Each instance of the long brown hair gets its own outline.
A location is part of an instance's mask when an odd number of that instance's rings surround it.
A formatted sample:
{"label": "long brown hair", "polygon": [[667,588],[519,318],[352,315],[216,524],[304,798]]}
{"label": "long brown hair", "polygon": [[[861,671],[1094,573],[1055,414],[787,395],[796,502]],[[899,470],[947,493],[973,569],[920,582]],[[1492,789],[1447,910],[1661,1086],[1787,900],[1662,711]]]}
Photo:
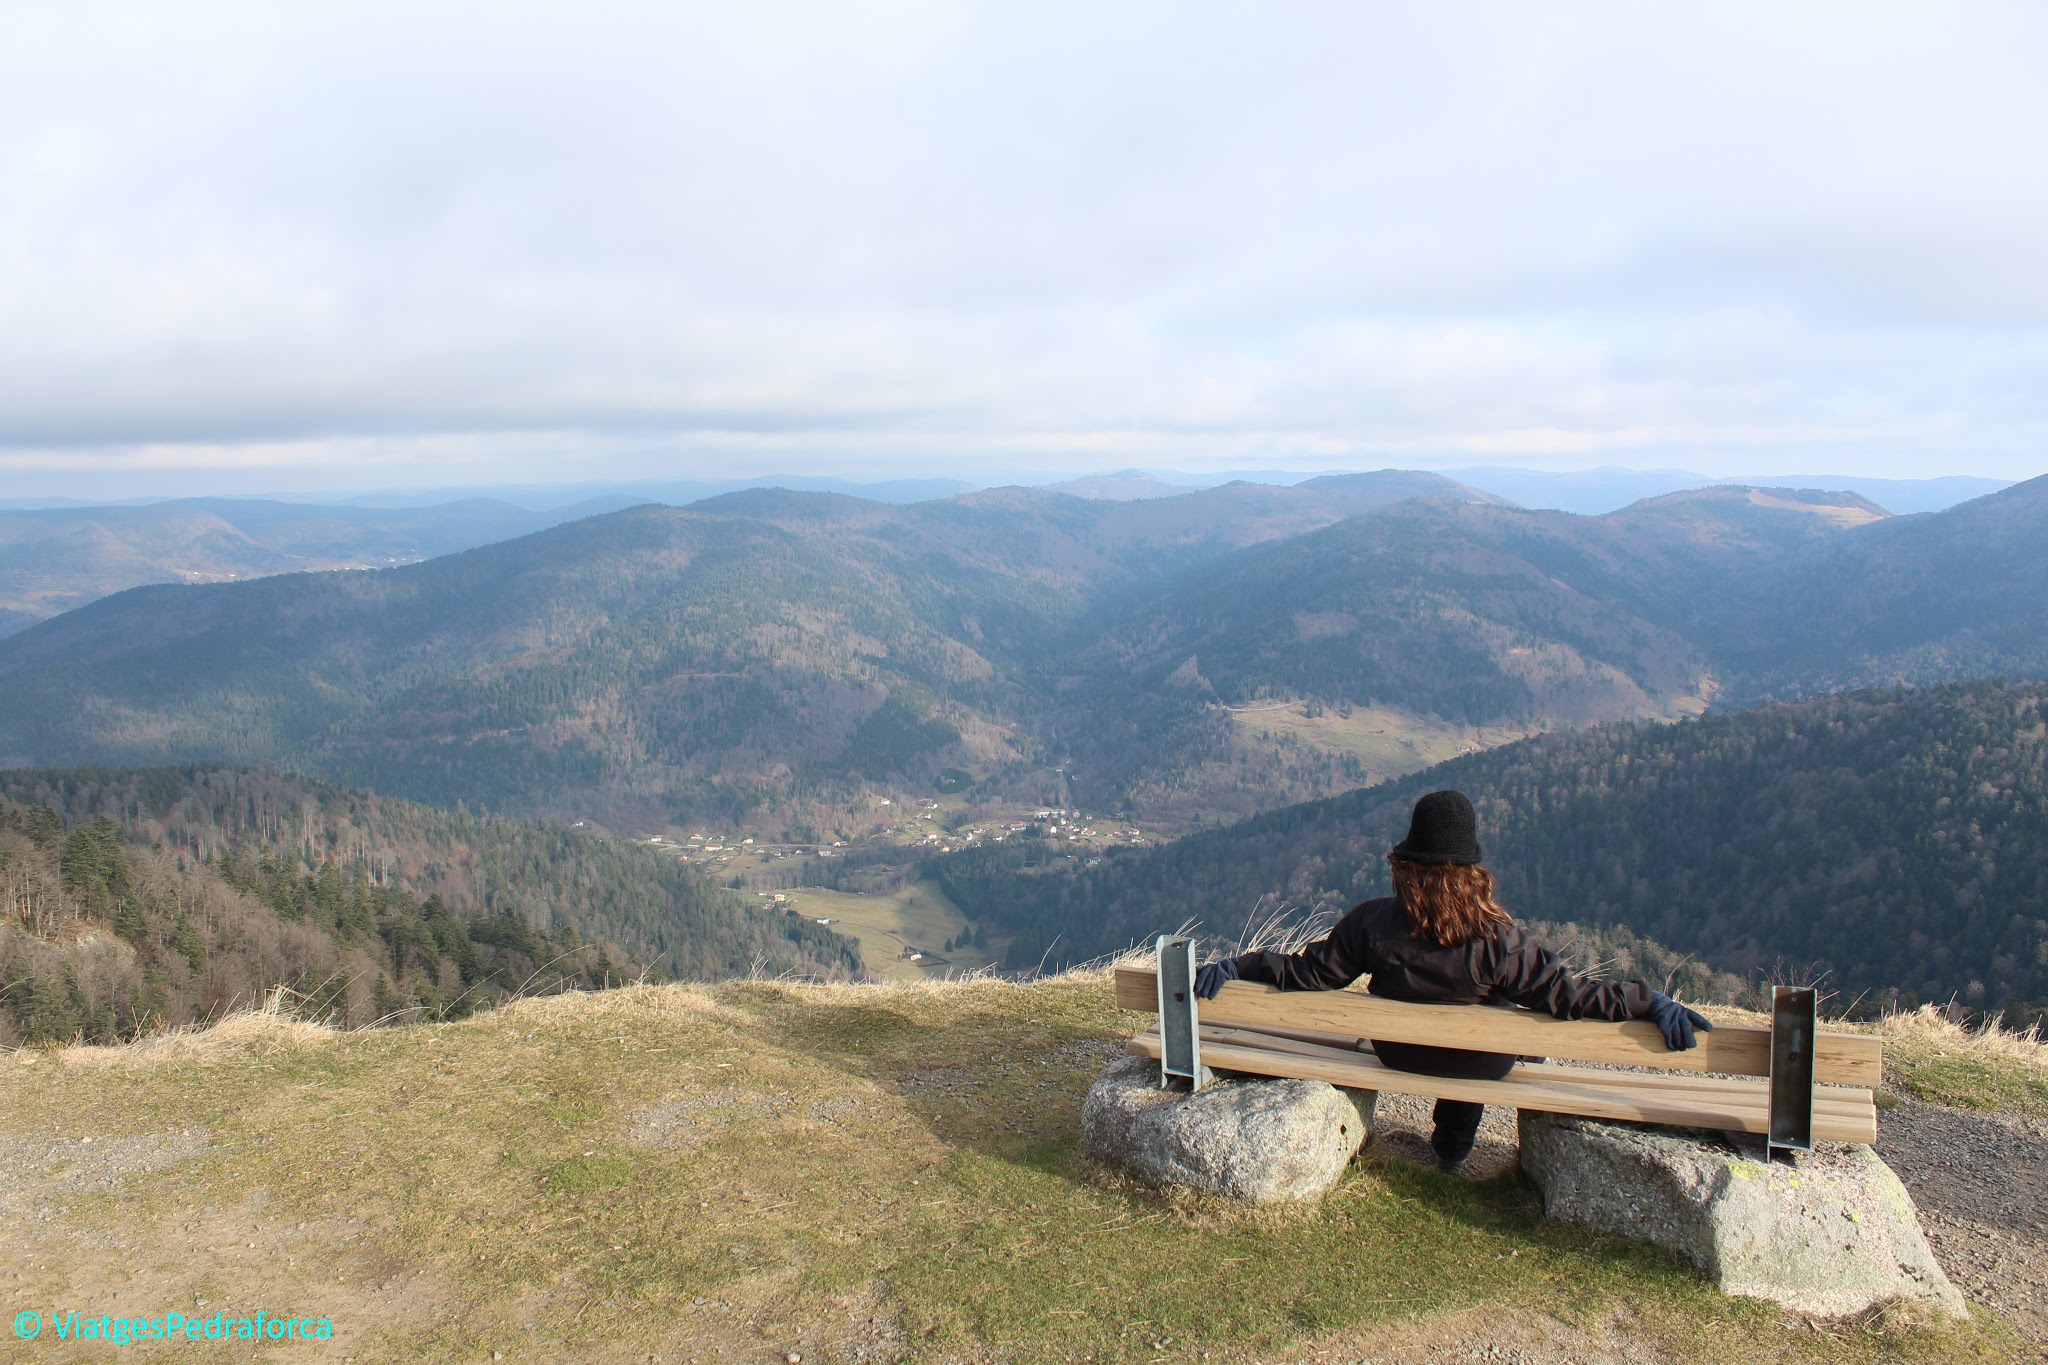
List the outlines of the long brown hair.
{"label": "long brown hair", "polygon": [[1446,947],[1456,947],[1478,938],[1490,938],[1513,922],[1513,916],[1494,899],[1495,882],[1492,874],[1480,865],[1420,863],[1395,854],[1388,855],[1394,887],[1418,933]]}

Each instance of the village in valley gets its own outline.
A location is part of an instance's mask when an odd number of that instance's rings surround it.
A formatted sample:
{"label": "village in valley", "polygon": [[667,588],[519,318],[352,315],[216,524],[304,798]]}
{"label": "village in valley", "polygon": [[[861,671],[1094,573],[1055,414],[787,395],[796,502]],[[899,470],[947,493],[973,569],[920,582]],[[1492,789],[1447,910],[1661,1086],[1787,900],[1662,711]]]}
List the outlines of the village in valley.
{"label": "village in valley", "polygon": [[942,979],[999,968],[1007,941],[972,923],[918,867],[926,859],[1020,839],[1045,841],[1056,858],[1095,867],[1110,849],[1144,847],[1154,838],[1132,821],[1066,805],[995,810],[954,798],[872,797],[881,821],[853,837],[814,842],[775,840],[727,828],[679,829],[635,839],[774,909],[813,920],[859,942],[866,973],[884,980]]}

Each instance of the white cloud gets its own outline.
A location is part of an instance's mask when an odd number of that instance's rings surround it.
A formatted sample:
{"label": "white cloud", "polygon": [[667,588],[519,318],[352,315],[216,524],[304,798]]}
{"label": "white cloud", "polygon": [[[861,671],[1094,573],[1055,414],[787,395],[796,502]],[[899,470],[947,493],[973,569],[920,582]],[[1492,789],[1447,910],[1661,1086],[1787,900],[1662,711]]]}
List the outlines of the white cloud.
{"label": "white cloud", "polygon": [[1213,468],[1257,455],[1327,463],[1571,457],[1601,462],[2031,476],[2048,463],[2048,177],[2048,14],[2033,5],[817,5],[0,5],[0,479],[190,465],[275,484],[396,451],[416,478],[529,477],[578,449],[585,475],[683,460],[949,473],[963,457],[1077,468],[1127,460]]}

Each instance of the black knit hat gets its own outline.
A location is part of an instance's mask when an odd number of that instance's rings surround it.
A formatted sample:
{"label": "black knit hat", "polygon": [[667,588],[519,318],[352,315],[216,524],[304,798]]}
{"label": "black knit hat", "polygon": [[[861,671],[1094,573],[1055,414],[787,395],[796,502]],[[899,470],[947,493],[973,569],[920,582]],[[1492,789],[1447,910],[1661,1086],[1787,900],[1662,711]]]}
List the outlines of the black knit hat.
{"label": "black knit hat", "polygon": [[1408,836],[1392,850],[1394,855],[1419,863],[1472,865],[1480,863],[1483,855],[1476,835],[1476,816],[1473,806],[1464,794],[1455,790],[1442,790],[1423,795],[1414,806]]}

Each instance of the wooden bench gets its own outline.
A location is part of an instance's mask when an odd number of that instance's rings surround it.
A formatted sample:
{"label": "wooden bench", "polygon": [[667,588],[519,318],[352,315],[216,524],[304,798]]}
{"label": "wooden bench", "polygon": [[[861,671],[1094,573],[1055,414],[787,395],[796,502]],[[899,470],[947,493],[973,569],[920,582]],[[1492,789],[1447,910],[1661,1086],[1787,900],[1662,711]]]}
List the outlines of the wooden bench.
{"label": "wooden bench", "polygon": [[[1698,1048],[1669,1052],[1658,1029],[1648,1021],[1565,1021],[1527,1010],[1396,1002],[1353,991],[1283,992],[1269,985],[1236,981],[1225,984],[1214,1000],[1198,1002],[1199,1058],[1205,1066],[1257,1075],[1326,1081],[1341,1087],[1495,1104],[1527,1110],[1765,1135],[1772,1132],[1768,1077],[1772,1066],[1772,1029],[1724,1024],[1698,1035]],[[1822,1031],[1813,1035],[1811,1138],[1864,1144],[1876,1141],[1875,1087],[1882,1077],[1882,1044],[1876,1036]],[[1545,1058],[1543,1063],[1521,1063],[1499,1081],[1443,1078],[1395,1070],[1372,1056],[1370,1038]],[[1120,968],[1114,973],[1117,1004],[1125,1009],[1157,1012],[1161,1003],[1156,970]],[[1131,1039],[1129,1051],[1157,1059],[1165,1049],[1157,1026]],[[1639,1068],[1616,1071],[1572,1062]]]}

